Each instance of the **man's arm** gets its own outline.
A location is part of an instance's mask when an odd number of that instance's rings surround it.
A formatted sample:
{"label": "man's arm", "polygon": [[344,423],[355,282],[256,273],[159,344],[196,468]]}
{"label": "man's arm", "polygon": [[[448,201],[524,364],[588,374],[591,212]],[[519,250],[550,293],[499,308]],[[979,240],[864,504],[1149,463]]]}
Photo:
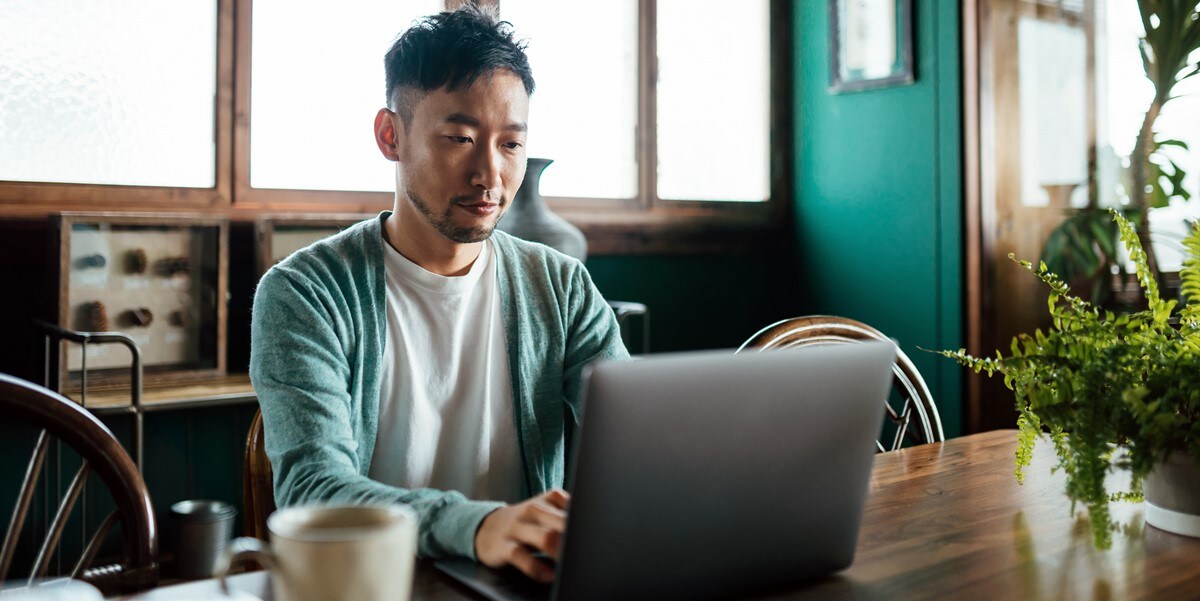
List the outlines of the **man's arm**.
{"label": "man's arm", "polygon": [[588,365],[599,360],[624,360],[630,357],[624,344],[615,314],[595,286],[588,272],[581,265],[572,275],[571,293],[568,297],[571,309],[564,365],[564,398],[578,417],[583,393],[582,373]]}
{"label": "man's arm", "polygon": [[415,509],[420,521],[418,552],[423,556],[475,556],[474,535],[484,517],[502,504],[470,501],[457,492],[392,487],[370,479],[359,457],[361,440],[355,438],[352,420],[361,419],[353,397],[358,394],[362,403],[374,402],[362,395],[378,394],[373,390],[363,390],[361,358],[353,350],[353,345],[342,341],[349,336],[375,336],[374,332],[351,334],[353,326],[338,307],[344,300],[297,273],[275,269],[265,275],[256,292],[252,318],[251,376],[263,413],[267,451],[273,467],[276,502],[281,507],[304,503],[404,503]]}

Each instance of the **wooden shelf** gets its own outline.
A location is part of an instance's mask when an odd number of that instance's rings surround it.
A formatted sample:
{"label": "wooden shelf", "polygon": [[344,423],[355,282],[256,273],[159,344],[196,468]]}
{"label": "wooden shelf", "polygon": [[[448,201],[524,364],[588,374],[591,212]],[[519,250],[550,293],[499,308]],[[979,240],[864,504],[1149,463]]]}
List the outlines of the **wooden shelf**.
{"label": "wooden shelf", "polygon": [[[145,412],[257,402],[248,374],[241,373],[195,381],[147,385],[143,389],[141,406]],[[129,387],[89,389],[84,407],[97,414],[133,413]],[[80,402],[78,390],[68,392],[67,397]]]}

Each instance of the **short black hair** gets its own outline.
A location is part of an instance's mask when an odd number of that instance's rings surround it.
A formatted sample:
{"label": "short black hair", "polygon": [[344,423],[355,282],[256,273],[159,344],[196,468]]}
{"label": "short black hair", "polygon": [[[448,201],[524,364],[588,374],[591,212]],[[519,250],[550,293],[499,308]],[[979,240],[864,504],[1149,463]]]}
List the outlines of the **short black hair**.
{"label": "short black hair", "polygon": [[387,106],[400,114],[406,125],[411,124],[413,106],[426,93],[445,87],[451,92],[472,85],[478,78],[491,76],[498,69],[508,70],[520,77],[528,95],[534,92],[534,80],[525,50],[525,42],[515,40],[511,23],[499,20],[493,9],[482,8],[470,2],[451,12],[443,12],[419,19],[408,29],[398,36],[385,56]]}

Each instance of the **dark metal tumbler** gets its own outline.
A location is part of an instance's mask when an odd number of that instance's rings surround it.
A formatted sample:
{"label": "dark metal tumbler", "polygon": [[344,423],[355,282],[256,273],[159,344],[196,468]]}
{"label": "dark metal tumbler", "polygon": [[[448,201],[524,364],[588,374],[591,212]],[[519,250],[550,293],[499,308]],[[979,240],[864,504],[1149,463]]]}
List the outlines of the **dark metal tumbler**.
{"label": "dark metal tumbler", "polygon": [[233,521],[237,511],[229,504],[221,501],[203,500],[189,500],[176,503],[171,506],[171,512],[176,526],[175,551],[176,576],[189,579],[210,578],[216,573],[219,561],[232,536]]}

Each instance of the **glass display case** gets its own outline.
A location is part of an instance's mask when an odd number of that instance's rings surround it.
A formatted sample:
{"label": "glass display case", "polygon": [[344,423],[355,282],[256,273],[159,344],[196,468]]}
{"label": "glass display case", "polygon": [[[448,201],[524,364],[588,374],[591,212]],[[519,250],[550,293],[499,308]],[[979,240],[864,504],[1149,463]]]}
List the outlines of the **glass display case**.
{"label": "glass display case", "polygon": [[[225,375],[228,271],[228,220],[206,215],[111,213],[62,213],[52,216],[53,249],[57,254],[57,323],[61,328],[77,332],[121,332],[133,339],[141,358],[146,384],[197,381]],[[90,390],[129,386],[132,352],[120,345],[80,345],[60,340],[54,372],[58,374],[58,389],[67,395],[80,390],[85,379]]]}

